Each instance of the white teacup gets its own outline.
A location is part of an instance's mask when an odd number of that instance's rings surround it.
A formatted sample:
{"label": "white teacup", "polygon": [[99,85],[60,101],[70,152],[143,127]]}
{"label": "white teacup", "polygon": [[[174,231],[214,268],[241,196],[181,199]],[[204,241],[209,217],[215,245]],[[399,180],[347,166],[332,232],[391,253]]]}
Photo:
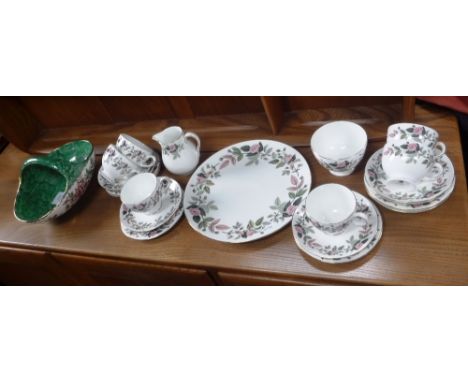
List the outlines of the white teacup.
{"label": "white teacup", "polygon": [[342,176],[350,175],[364,156],[367,145],[367,135],[364,129],[359,125],[355,123],[346,121],[336,121],[324,125],[317,130],[311,137],[311,148],[314,155],[321,165],[330,171],[331,175]]}
{"label": "white teacup", "polygon": [[364,226],[368,224],[368,219],[367,215],[361,212],[357,212],[357,201],[353,192],[346,187],[338,184],[331,183],[319,186],[312,190],[307,197],[306,202],[306,215],[314,226],[325,233],[335,235],[339,235],[352,223],[360,226]]}
{"label": "white teacup", "polygon": [[141,167],[121,153],[118,150],[115,145],[111,144],[106,149],[102,157],[102,165],[104,174],[109,180],[119,182],[123,181],[135,175],[144,171]]}
{"label": "white teacup", "polygon": [[439,135],[437,131],[427,126],[413,123],[397,123],[388,127],[387,134],[387,143],[397,144],[412,143],[418,143],[419,145],[439,151],[441,155],[445,153],[446,148],[444,143],[439,141]]}
{"label": "white teacup", "polygon": [[152,173],[142,173],[137,175],[136,175],[129,179],[122,188],[120,196],[121,200],[128,208],[137,212],[154,213],[161,207],[162,201],[161,180]]}
{"label": "white teacup", "polygon": [[117,149],[128,158],[130,159],[140,166],[146,168],[151,168],[157,163],[158,159],[155,155],[154,150],[140,141],[127,134],[120,134],[117,140],[116,145]]}
{"label": "white teacup", "polygon": [[387,184],[396,186],[406,184],[412,188],[416,188],[418,183],[424,180],[428,180],[436,177],[443,173],[443,168],[441,164],[436,161],[444,154],[444,151],[440,151],[416,142],[388,143],[384,146],[382,158],[382,167],[387,176]]}

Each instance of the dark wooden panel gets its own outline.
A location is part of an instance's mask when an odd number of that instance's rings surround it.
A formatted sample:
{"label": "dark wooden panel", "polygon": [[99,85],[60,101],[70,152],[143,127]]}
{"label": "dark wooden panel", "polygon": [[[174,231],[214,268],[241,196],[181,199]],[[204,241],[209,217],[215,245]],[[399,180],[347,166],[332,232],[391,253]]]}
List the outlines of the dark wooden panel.
{"label": "dark wooden panel", "polygon": [[201,136],[203,151],[214,151],[226,146],[243,140],[254,139],[278,139],[290,145],[308,147],[310,143],[310,138],[314,131],[328,121],[338,119],[350,120],[362,125],[366,130],[370,141],[385,140],[387,126],[401,118],[400,110],[393,106],[341,108],[307,110],[285,113],[282,118],[281,129],[277,134],[273,133],[269,122],[265,113],[238,114],[217,116],[210,116],[186,119],[164,119],[116,125],[88,126],[79,126],[66,128],[66,136],[61,129],[48,129],[44,131],[42,137],[31,146],[30,151],[35,153],[48,151],[72,139],[90,139],[96,146],[97,152],[101,153],[109,143],[115,141],[119,133],[127,133],[154,147],[159,147],[151,138],[153,134],[174,123],[180,124],[184,129],[195,132]]}
{"label": "dark wooden panel", "polygon": [[173,118],[175,115],[170,103],[166,97],[141,97],[137,96],[131,97],[123,96],[125,97],[112,96],[108,97],[99,97],[100,100],[105,107],[114,123],[134,122],[154,119]]}
{"label": "dark wooden panel", "polygon": [[38,138],[42,129],[40,122],[24,107],[18,98],[12,97],[0,97],[0,132],[12,143],[17,147],[26,152],[34,141],[35,142]]}
{"label": "dark wooden panel", "polygon": [[325,283],[317,281],[308,280],[279,278],[273,276],[255,275],[244,274],[225,272],[218,272],[217,275],[220,281],[221,285],[232,286],[307,286],[330,285],[339,285],[337,284],[329,283]]}
{"label": "dark wooden panel", "polygon": [[405,121],[409,122],[414,120],[415,116],[415,98],[417,97],[411,96],[406,96],[404,97],[403,98],[403,103],[402,120]]}
{"label": "dark wooden panel", "polygon": [[206,272],[202,270],[152,265],[105,259],[91,258],[73,255],[53,254],[53,257],[78,279],[82,285],[213,285],[213,282]]}
{"label": "dark wooden panel", "polygon": [[402,97],[398,97],[384,96],[380,97],[372,96],[356,96],[352,97],[346,96],[332,96],[328,97],[324,96],[288,96],[284,98],[285,111],[291,111],[307,109],[328,108],[338,108],[358,106],[389,105],[387,104],[402,104]]}
{"label": "dark wooden panel", "polygon": [[111,117],[105,107],[101,102],[99,97],[80,97],[75,96],[71,97],[21,97],[22,102],[27,108],[39,121],[45,128],[53,128],[69,126],[99,124],[108,124],[113,122]]}
{"label": "dark wooden panel", "polygon": [[74,279],[70,277],[44,252],[24,249],[0,248],[0,283],[7,285],[67,285],[74,284]]}
{"label": "dark wooden panel", "polygon": [[283,98],[274,96],[262,96],[261,100],[266,114],[273,134],[277,134],[281,129],[284,116],[284,111]]}
{"label": "dark wooden panel", "polygon": [[229,114],[252,113],[263,112],[263,108],[260,97],[236,96],[216,96],[211,97],[207,96],[196,97],[192,96],[187,98],[196,117],[197,116]]}
{"label": "dark wooden panel", "polygon": [[183,96],[169,96],[171,97],[167,97],[172,108],[175,116],[178,118],[192,118],[195,116],[193,112],[192,108],[187,97]]}

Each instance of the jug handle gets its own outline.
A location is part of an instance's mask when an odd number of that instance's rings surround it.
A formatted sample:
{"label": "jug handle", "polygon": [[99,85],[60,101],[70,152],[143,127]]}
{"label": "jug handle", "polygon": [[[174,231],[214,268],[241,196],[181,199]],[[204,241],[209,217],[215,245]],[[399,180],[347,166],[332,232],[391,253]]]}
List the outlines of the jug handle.
{"label": "jug handle", "polygon": [[186,138],[191,138],[195,141],[197,145],[196,147],[197,151],[200,151],[201,144],[199,136],[197,134],[190,132],[186,132],[184,136]]}

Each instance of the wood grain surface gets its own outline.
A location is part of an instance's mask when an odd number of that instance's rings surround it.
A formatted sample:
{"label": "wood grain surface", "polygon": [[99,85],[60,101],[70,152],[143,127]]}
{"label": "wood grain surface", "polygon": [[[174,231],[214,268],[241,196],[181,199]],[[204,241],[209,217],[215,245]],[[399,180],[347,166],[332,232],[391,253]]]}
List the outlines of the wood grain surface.
{"label": "wood grain surface", "polygon": [[345,97],[235,96],[177,96],[93,97],[0,97],[0,130],[11,143],[29,153],[42,153],[47,152],[71,139],[90,139],[95,146],[97,153],[102,153],[108,143],[114,141],[118,134],[125,132],[149,143],[152,134],[170,125],[180,125],[199,134],[204,142],[204,150],[213,151],[243,139],[278,137],[282,141],[296,146],[306,142],[315,129],[329,121],[342,119],[353,121],[362,125],[367,129],[371,140],[381,137],[388,125],[397,121],[413,119],[414,97]]}
{"label": "wood grain surface", "polygon": [[[468,200],[459,135],[455,119],[449,114],[417,107],[416,120],[438,130],[456,170],[457,182],[455,190],[449,199],[435,210],[421,214],[407,215],[379,208],[383,215],[384,231],[381,241],[369,255],[353,263],[338,265],[323,264],[302,253],[295,245],[290,225],[273,235],[258,241],[244,244],[229,244],[213,241],[193,231],[186,220],[182,219],[170,232],[156,240],[145,242],[132,241],[121,234],[119,224],[119,200],[109,196],[97,184],[95,178],[83,198],[68,214],[54,221],[41,224],[24,224],[15,220],[12,211],[20,166],[28,155],[9,145],[0,156],[2,164],[0,182],[0,244],[5,248],[21,248],[47,254],[63,263],[71,254],[92,262],[112,261],[188,270],[200,270],[194,276],[209,283],[203,274],[206,270],[211,280],[223,280],[227,284],[251,284],[256,277],[264,284],[284,283],[301,284],[365,284],[400,285],[437,284],[468,285]],[[343,178],[333,177],[315,162],[308,146],[309,135],[296,145],[306,158],[311,168],[314,186],[330,182],[339,182],[365,195],[363,180],[363,169],[367,158],[384,144],[380,140],[369,143],[366,157],[353,175]],[[185,187],[188,177],[177,177]],[[205,151],[204,158],[211,153]]]}

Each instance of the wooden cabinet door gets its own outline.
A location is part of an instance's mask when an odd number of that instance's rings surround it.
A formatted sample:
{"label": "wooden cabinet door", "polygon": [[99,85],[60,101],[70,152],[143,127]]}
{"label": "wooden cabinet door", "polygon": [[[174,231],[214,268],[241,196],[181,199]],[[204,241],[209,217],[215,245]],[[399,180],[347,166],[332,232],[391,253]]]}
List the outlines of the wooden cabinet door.
{"label": "wooden cabinet door", "polygon": [[0,284],[9,285],[68,285],[74,283],[73,279],[69,278],[67,274],[62,271],[49,255],[42,251],[17,249],[0,247]]}
{"label": "wooden cabinet door", "polygon": [[239,274],[227,272],[218,272],[217,275],[222,285],[239,286],[296,286],[319,285],[326,285],[315,281],[301,280],[278,278],[275,276],[253,275],[247,274]]}
{"label": "wooden cabinet door", "polygon": [[85,285],[214,285],[207,272],[203,270],[176,267],[162,266],[117,260],[101,259],[75,255],[71,255],[53,254],[53,256],[64,268],[75,276],[80,284]]}

